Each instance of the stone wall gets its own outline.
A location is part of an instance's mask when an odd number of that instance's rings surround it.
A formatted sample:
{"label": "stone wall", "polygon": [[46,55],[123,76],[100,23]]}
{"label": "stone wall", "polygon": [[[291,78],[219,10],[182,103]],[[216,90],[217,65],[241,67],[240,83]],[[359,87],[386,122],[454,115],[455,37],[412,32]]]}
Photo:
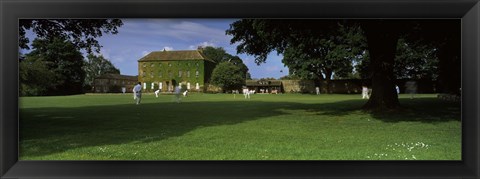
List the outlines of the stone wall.
{"label": "stone wall", "polygon": [[315,91],[315,82],[312,80],[281,80],[282,82],[282,86],[285,93],[314,93]]}

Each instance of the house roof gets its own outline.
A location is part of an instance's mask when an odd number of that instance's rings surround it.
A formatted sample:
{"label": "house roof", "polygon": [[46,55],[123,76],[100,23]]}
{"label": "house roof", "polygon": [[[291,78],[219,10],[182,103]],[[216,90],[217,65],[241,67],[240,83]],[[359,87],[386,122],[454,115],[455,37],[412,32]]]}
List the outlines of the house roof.
{"label": "house roof", "polygon": [[200,50],[189,50],[171,51],[167,51],[163,50],[165,51],[155,51],[150,53],[138,60],[139,62],[154,61],[169,61],[188,60],[203,60],[212,61],[208,59],[207,59]]}
{"label": "house roof", "polygon": [[96,78],[97,79],[123,79],[127,80],[138,81],[138,76],[132,76],[117,74],[106,74],[102,75]]}
{"label": "house roof", "polygon": [[282,82],[281,80],[246,80],[246,85],[249,86],[281,86]]}

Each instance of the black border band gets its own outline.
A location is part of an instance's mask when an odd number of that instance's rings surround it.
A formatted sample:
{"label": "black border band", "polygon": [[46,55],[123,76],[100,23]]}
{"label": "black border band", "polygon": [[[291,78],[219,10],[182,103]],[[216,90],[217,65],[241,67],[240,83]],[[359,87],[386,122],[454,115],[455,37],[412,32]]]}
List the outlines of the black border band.
{"label": "black border band", "polygon": [[[478,0],[426,0],[422,1],[408,0],[384,1],[377,0],[339,1],[316,1],[312,0],[294,1],[267,0],[259,1],[184,1],[64,1],[48,0],[32,1],[21,1],[5,0],[0,2],[1,22],[0,100],[0,132],[0,176],[7,178],[67,178],[86,177],[90,178],[119,177],[145,177],[188,178],[192,177],[217,178],[315,178],[319,177],[332,178],[348,177],[357,178],[392,177],[405,178],[424,177],[441,178],[480,178],[479,167],[479,113],[480,89],[479,89],[480,7]],[[410,162],[406,161],[391,162],[349,161],[194,161],[80,161],[50,162],[18,161],[18,22],[18,18],[188,18],[243,18],[247,17],[264,18],[462,18],[462,88],[463,162],[437,161]]]}

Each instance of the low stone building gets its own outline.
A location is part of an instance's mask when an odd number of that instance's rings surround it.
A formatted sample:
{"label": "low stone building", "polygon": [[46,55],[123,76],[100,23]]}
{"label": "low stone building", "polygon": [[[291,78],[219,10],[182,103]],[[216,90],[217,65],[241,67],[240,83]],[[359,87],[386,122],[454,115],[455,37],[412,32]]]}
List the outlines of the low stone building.
{"label": "low stone building", "polygon": [[282,81],[280,80],[246,80],[246,85],[249,90],[254,90],[256,94],[257,93],[283,93]]}
{"label": "low stone building", "polygon": [[138,76],[132,76],[116,74],[104,74],[94,79],[93,90],[93,92],[98,93],[119,93],[124,91],[129,93],[133,91],[133,87],[138,81]]}
{"label": "low stone building", "polygon": [[289,93],[314,93],[315,91],[315,82],[312,80],[281,80],[284,91],[284,92]]}

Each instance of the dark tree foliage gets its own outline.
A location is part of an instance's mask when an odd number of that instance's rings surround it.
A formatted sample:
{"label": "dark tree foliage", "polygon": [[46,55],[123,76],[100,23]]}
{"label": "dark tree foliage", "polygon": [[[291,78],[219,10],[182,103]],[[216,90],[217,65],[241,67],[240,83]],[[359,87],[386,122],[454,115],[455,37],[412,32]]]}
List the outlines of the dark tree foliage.
{"label": "dark tree foliage", "polygon": [[48,89],[51,83],[51,81],[55,76],[54,72],[49,69],[44,61],[39,58],[31,57],[26,57],[22,56],[21,61],[19,64],[19,78],[20,82],[19,89],[20,96],[37,96],[46,95]]}
{"label": "dark tree foliage", "polygon": [[395,63],[394,72],[397,79],[422,79],[437,80],[438,74],[438,66],[437,49],[430,45],[417,43],[407,43],[404,38],[400,38],[397,45],[397,50],[395,58]]}
{"label": "dark tree foliage", "polygon": [[216,62],[216,64],[220,64],[222,62],[229,62],[237,66],[240,70],[242,75],[247,79],[251,79],[250,73],[248,72],[248,68],[243,62],[243,61],[240,57],[229,54],[221,47],[216,47],[218,48],[208,46],[202,49],[202,53],[208,58]]}
{"label": "dark tree foliage", "polygon": [[211,83],[221,88],[222,88],[223,92],[230,90],[240,89],[244,84],[245,86],[245,77],[242,72],[242,71],[238,66],[233,63],[227,62],[222,62],[217,65],[217,67],[213,70],[212,74]]}
{"label": "dark tree foliage", "polygon": [[51,40],[54,38],[58,38],[65,39],[72,43],[77,49],[85,49],[89,54],[93,51],[99,52],[101,47],[96,39],[106,33],[118,34],[118,27],[124,25],[120,19],[19,19],[19,46],[24,49],[28,49],[29,40],[26,36],[26,31],[31,30],[41,39],[47,39]]}
{"label": "dark tree foliage", "polygon": [[85,72],[85,89],[90,89],[93,85],[94,79],[102,75],[107,74],[120,74],[120,70],[113,65],[108,59],[106,59],[101,55],[97,56],[93,54],[88,54],[83,69]]}
{"label": "dark tree foliage", "polygon": [[240,44],[237,48],[238,53],[246,53],[255,56],[257,65],[265,61],[267,56],[270,52],[275,51],[284,55],[283,63],[288,67],[291,74],[306,79],[314,79],[327,83],[321,86],[329,86],[328,82],[332,77],[334,73],[338,76],[344,77],[350,75],[353,69],[352,59],[360,55],[365,48],[364,43],[364,39],[358,26],[348,26],[346,21],[332,20],[288,20],[280,19],[276,20],[266,19],[245,19],[234,22],[227,31],[227,34],[233,35],[231,43],[240,42]]}
{"label": "dark tree foliage", "polygon": [[[439,66],[439,61],[437,55],[438,49],[430,45],[419,43],[406,42],[405,38],[399,38],[397,45],[396,53],[394,61],[394,72],[396,79],[415,79],[438,80],[438,76],[439,72],[438,68]],[[369,67],[370,60],[369,57],[367,50],[355,67],[359,74],[361,79],[371,79],[371,71]]]}
{"label": "dark tree foliage", "polygon": [[[82,69],[84,65],[83,56],[72,43],[64,39],[56,38],[52,39],[35,39],[32,44],[33,50],[28,54],[26,54],[26,60],[20,62],[20,73],[28,74],[32,72],[31,69],[39,70],[43,71],[46,70],[49,72],[42,72],[49,77],[48,81],[45,84],[45,80],[29,83],[33,81],[36,81],[38,77],[31,78],[33,75],[28,75],[20,81],[23,84],[30,85],[35,84],[43,86],[38,90],[46,91],[40,95],[63,95],[78,94],[83,92],[82,88],[84,83],[85,73]],[[30,66],[31,62],[40,68]]]}
{"label": "dark tree foliage", "polygon": [[232,58],[232,55],[228,54],[222,47],[217,47],[217,48],[209,46],[202,48],[202,53],[210,59],[217,63],[217,64],[221,62],[227,61]]}
{"label": "dark tree foliage", "polygon": [[[240,43],[237,47],[237,52],[250,54],[255,56],[257,63],[265,62],[268,54],[273,51],[280,53],[287,53],[289,48],[296,47],[296,52],[305,53],[294,56],[307,57],[317,54],[318,44],[322,39],[329,39],[339,28],[334,28],[340,23],[353,28],[360,27],[364,33],[366,39],[367,51],[360,54],[359,57],[368,57],[369,62],[361,61],[356,62],[371,72],[365,76],[370,78],[373,92],[371,97],[368,102],[364,105],[364,109],[393,109],[399,107],[398,97],[395,91],[395,85],[396,77],[394,71],[397,46],[399,38],[404,35],[408,35],[407,41],[414,39],[421,40],[423,44],[426,42],[440,44],[445,41],[446,45],[442,45],[443,49],[454,48],[453,52],[442,54],[442,48],[439,48],[440,70],[440,76],[449,76],[447,75],[442,75],[442,68],[447,67],[441,63],[450,64],[456,61],[455,55],[459,47],[456,41],[459,33],[458,28],[454,23],[445,21],[425,20],[374,20],[370,19],[360,20],[317,20],[313,19],[303,20],[294,19],[292,20],[278,19],[274,20],[268,19],[242,19],[231,24],[226,33],[233,36],[231,43]],[[293,59],[293,63],[304,64],[296,61],[304,60],[304,58]],[[453,83],[452,76],[442,81]],[[446,74],[451,74],[456,70],[444,70]],[[448,33],[454,34],[452,38],[448,39]],[[351,37],[346,39],[355,40]],[[442,61],[442,56],[446,60]]]}
{"label": "dark tree foliage", "polygon": [[459,94],[461,86],[461,21],[458,19],[450,19],[446,20],[428,20],[418,21],[415,25],[413,31],[406,36],[406,42],[415,42],[425,44],[436,48],[436,53],[438,60],[438,80],[441,86],[440,87],[442,92],[447,93]]}

